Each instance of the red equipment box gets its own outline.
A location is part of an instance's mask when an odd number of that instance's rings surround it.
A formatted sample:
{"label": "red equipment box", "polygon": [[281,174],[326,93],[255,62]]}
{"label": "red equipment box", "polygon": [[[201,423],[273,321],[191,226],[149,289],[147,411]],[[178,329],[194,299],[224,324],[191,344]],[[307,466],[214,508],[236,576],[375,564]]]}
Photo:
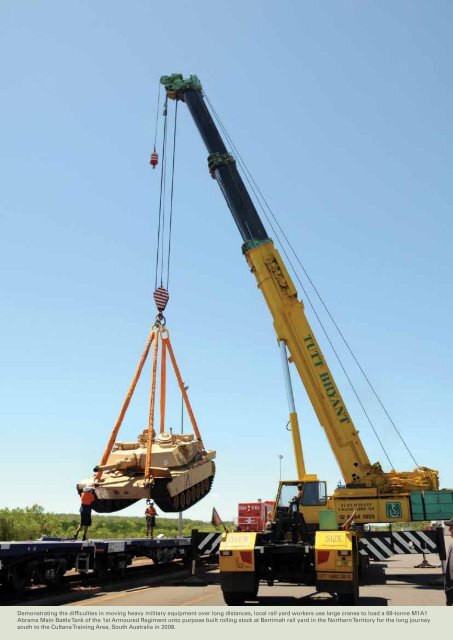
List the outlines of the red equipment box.
{"label": "red equipment box", "polygon": [[238,506],[238,530],[246,532],[256,532],[263,531],[268,520],[269,513],[272,511],[274,505],[274,501],[266,501],[258,500],[257,502],[239,503]]}

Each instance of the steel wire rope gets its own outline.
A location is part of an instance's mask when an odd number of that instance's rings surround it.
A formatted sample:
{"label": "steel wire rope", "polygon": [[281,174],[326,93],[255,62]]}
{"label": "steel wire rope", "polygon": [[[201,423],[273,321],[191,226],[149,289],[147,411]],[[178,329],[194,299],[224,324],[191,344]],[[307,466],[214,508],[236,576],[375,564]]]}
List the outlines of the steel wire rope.
{"label": "steel wire rope", "polygon": [[172,164],[171,185],[170,204],[169,221],[168,244],[167,267],[167,281],[166,286],[167,292],[169,289],[170,261],[171,253],[172,226],[173,212],[174,183],[175,169],[176,145],[177,120],[178,108],[178,101],[176,101],[175,106],[174,126],[173,139],[173,151]]}
{"label": "steel wire rope", "polygon": [[316,310],[306,289],[301,281],[283,244],[262,202],[263,201],[290,249],[307,278],[350,353],[392,425],[416,466],[419,466],[403,438],[364,371],[346,340],[300,260],[277,219],[252,176],[234,143],[228,133],[216,111],[209,99],[205,94],[206,101],[226,138],[238,159],[240,166],[243,170],[245,178],[280,245],[282,250],[318,321],[349,384],[389,463],[393,470],[394,467],[384,446],[357,392],[353,383],[344,366],[340,357],[331,340],[327,331]]}
{"label": "steel wire rope", "polygon": [[[165,165],[164,161],[165,157],[166,138],[167,132],[166,127],[167,123],[167,119],[165,116],[164,127],[164,131],[162,141],[162,161],[160,169],[160,181],[159,204],[159,216],[157,226],[157,236],[156,259],[156,269],[154,285],[154,289],[157,289],[157,284],[159,272],[160,244],[163,209],[165,204],[163,196],[164,190],[164,178],[165,171],[164,169]],[[167,103],[167,98],[165,101],[165,106]]]}
{"label": "steel wire rope", "polygon": [[164,174],[163,185],[163,197],[162,195],[163,203],[162,228],[160,254],[161,258],[160,271],[160,286],[163,287],[164,273],[164,249],[167,214],[167,161],[168,151],[167,147],[168,143],[168,100],[166,100],[164,109],[165,121],[164,130],[165,128],[166,150],[165,157],[162,161]]}
{"label": "steel wire rope", "polygon": [[154,142],[154,151],[156,148],[157,141],[158,123],[159,118],[160,100],[161,88],[161,84],[159,81],[158,92],[157,104],[156,117],[155,129]]}
{"label": "steel wire rope", "polygon": [[[155,289],[157,289],[159,270],[159,266],[161,246],[161,235],[163,238],[163,230],[160,228],[164,226],[163,222],[165,207],[165,176],[166,156],[165,152],[166,148],[167,126],[167,107],[168,99],[166,97],[164,109],[164,126],[162,146],[162,156],[161,171],[160,184],[159,207],[158,220],[157,241],[156,256],[155,279]],[[161,271],[161,285],[162,287],[162,269]]]}

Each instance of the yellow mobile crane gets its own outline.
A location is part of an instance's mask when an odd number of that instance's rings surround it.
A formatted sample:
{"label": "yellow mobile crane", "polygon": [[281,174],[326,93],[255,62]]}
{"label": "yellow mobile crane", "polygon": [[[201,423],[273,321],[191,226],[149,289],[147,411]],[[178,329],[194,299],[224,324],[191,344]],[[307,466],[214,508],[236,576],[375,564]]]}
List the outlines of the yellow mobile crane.
{"label": "yellow mobile crane", "polygon": [[[219,185],[243,239],[242,251],[270,310],[281,351],[290,411],[290,420],[298,479],[290,482],[280,482],[275,505],[271,530],[266,533],[228,534],[221,546],[220,563],[222,587],[227,604],[239,604],[256,592],[259,579],[315,583],[319,590],[342,593],[343,601],[354,602],[358,594],[355,534],[347,531],[323,532],[319,528],[338,528],[327,524],[333,512],[340,526],[353,517],[356,524],[379,522],[404,522],[449,518],[453,510],[453,491],[439,491],[438,471],[421,466],[410,472],[384,472],[379,462],[371,463],[311,328],[305,315],[303,302],[298,299],[296,289],[279,254],[267,233],[237,169],[235,160],[226,147],[204,100],[201,84],[195,75],[185,80],[181,74],[161,77],[168,98],[182,101],[186,104],[207,147],[209,172]],[[341,470],[345,483],[328,498],[325,481],[319,481],[315,474],[306,474],[289,374],[287,349],[290,355],[289,362],[294,363]],[[289,500],[297,492],[297,499]]]}

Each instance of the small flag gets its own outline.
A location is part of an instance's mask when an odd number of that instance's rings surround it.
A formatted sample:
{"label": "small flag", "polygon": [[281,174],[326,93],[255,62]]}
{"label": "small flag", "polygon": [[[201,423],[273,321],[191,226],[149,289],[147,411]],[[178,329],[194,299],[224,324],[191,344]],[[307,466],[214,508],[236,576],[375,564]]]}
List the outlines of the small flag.
{"label": "small flag", "polygon": [[227,530],[216,509],[214,508],[213,507],[211,523],[214,526],[223,526],[226,532]]}

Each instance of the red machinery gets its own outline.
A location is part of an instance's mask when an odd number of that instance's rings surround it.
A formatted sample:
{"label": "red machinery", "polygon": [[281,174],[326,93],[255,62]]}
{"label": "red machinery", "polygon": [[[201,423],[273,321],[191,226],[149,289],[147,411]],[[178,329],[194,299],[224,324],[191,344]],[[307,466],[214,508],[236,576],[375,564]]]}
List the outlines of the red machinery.
{"label": "red machinery", "polygon": [[245,532],[260,532],[265,530],[265,526],[268,519],[268,515],[272,510],[274,505],[273,501],[263,501],[260,499],[256,502],[238,503],[238,530]]}

